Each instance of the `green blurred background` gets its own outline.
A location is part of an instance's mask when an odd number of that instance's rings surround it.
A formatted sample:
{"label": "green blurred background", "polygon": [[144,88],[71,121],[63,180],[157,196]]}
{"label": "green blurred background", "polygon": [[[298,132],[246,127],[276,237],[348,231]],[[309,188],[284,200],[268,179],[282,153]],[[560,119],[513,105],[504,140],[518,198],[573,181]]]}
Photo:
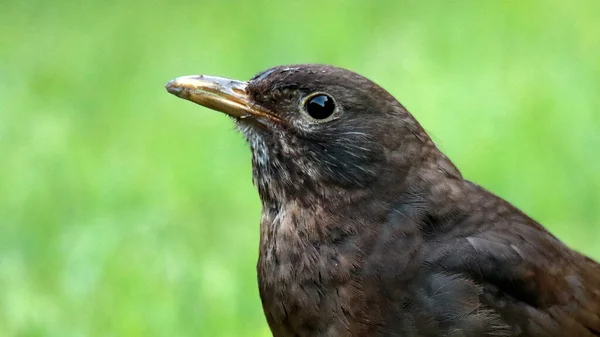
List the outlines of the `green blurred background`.
{"label": "green blurred background", "polygon": [[269,336],[257,292],[255,269],[258,243],[259,200],[251,183],[250,152],[228,118],[167,94],[163,85],[174,76],[202,73],[245,79],[272,65],[304,62],[327,63],[352,69],[380,83],[406,105],[468,177],[517,205],[542,223],[571,246],[595,258],[600,258],[600,1],[481,1],[226,1],[2,1],[0,10],[0,336]]}

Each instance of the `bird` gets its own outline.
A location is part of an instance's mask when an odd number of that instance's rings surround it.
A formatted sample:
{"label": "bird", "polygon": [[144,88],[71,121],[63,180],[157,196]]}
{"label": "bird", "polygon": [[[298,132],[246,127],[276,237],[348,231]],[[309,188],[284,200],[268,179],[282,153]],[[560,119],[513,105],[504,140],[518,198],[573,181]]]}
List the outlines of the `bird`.
{"label": "bird", "polygon": [[448,157],[442,153],[413,115],[387,91],[367,78],[349,70],[322,64],[298,64],[272,67],[245,81],[203,75],[181,76],[168,82],[166,88],[169,93],[230,116],[247,141],[252,154],[252,178],[261,200],[260,237],[257,267],[259,293],[266,320],[274,337],[335,336],[461,337],[502,336],[538,337],[547,336],[600,336],[600,264],[568,247],[540,224],[510,203],[465,178]]}

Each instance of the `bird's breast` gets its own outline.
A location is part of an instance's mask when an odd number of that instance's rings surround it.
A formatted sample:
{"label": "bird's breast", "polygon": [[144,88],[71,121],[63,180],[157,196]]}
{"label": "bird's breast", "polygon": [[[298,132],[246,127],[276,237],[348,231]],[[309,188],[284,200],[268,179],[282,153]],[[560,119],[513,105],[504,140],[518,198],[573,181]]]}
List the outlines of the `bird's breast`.
{"label": "bird's breast", "polygon": [[347,242],[350,238],[331,221],[335,221],[319,209],[305,209],[294,204],[288,204],[281,207],[266,207],[261,219],[261,240],[258,267],[259,288],[265,314],[275,336],[314,335],[328,333],[339,336],[347,335],[349,321],[346,315],[352,303],[360,302],[361,293],[357,281],[352,278],[359,263],[358,249]]}

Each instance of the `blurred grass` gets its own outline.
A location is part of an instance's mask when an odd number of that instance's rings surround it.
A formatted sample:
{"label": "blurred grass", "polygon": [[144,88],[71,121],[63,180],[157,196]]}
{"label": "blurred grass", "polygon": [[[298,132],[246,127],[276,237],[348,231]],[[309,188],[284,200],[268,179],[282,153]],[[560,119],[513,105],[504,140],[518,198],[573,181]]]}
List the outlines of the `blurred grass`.
{"label": "blurred grass", "polygon": [[256,287],[255,264],[257,256],[259,203],[250,178],[250,152],[227,118],[167,95],[162,85],[178,75],[202,73],[245,79],[265,68],[279,64],[306,62],[330,63],[360,72],[388,89],[409,108],[468,177],[511,201],[540,221],[571,246],[598,259],[600,254],[600,31],[599,1],[437,1],[423,2],[305,1],[285,2],[267,1],[109,1],[3,1],[0,17],[0,336],[268,336]]}

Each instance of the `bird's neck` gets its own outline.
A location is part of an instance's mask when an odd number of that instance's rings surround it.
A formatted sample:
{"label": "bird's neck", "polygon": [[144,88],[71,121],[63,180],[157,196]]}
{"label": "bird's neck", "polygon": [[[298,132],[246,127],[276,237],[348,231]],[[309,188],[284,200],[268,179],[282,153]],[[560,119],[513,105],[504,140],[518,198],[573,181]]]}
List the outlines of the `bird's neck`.
{"label": "bird's neck", "polygon": [[[350,213],[371,202],[376,202],[380,208],[385,209],[404,202],[425,205],[435,214],[438,204],[454,206],[464,194],[467,183],[454,165],[436,146],[421,128],[417,126],[401,143],[401,148],[386,144],[378,150],[367,153],[353,153],[352,162],[337,163],[332,167],[322,167],[326,163],[336,162],[331,157],[317,158],[319,154],[328,151],[302,152],[294,143],[287,146],[266,146],[263,137],[251,137],[250,142],[253,153],[253,179],[262,201],[264,212],[274,214],[283,212],[290,207],[315,212],[317,208],[329,212],[334,216]],[[344,178],[337,182],[322,172],[328,172],[332,175]],[[352,170],[352,176],[346,170],[349,166]]]}
{"label": "bird's neck", "polygon": [[[345,231],[359,232],[378,223],[385,223],[399,215],[413,222],[420,222],[462,213],[463,201],[468,193],[487,193],[469,182],[464,180],[458,170],[447,157],[438,150],[432,142],[428,142],[418,157],[411,158],[412,165],[406,165],[402,162],[390,162],[368,186],[347,186],[327,184],[320,185],[318,181],[312,181],[309,176],[294,177],[258,160],[254,159],[254,179],[262,201],[263,211],[261,226],[261,232],[266,240],[282,229],[302,235],[311,235],[312,242],[325,242],[331,239],[327,234],[333,231],[339,231],[340,224],[346,224]],[[292,184],[296,180],[300,180],[300,184]],[[402,226],[402,221],[398,221],[398,226]]]}

